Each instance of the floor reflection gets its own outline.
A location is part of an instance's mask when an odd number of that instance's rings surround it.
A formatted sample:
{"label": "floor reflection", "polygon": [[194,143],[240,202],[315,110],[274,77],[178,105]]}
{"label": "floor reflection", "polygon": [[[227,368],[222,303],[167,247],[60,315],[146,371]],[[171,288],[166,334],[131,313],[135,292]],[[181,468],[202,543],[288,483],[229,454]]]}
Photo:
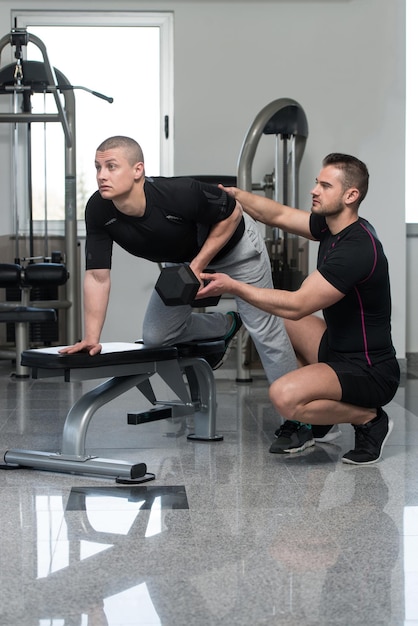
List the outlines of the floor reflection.
{"label": "floor reflection", "polygon": [[[25,469],[0,473],[0,594],[0,626],[327,626],[405,626],[418,618],[418,378],[408,378],[388,409],[396,424],[380,464],[366,468],[343,466],[340,456],[353,445],[353,429],[345,424],[340,438],[331,444],[316,445],[304,453],[281,458],[267,453],[278,419],[268,400],[267,386],[259,381],[240,387],[229,381],[217,381],[218,427],[225,439],[217,444],[189,442],[180,420],[157,422],[129,429],[124,420],[129,402],[122,398],[93,424],[90,444],[102,456],[134,458],[139,452],[157,479],[142,485],[119,485],[112,480]],[[51,383],[18,383],[0,375],[0,392],[6,400],[0,411],[0,433],[3,446],[36,447],[54,450],[70,400],[77,390]],[[58,394],[60,416],[57,420],[55,407]]]}

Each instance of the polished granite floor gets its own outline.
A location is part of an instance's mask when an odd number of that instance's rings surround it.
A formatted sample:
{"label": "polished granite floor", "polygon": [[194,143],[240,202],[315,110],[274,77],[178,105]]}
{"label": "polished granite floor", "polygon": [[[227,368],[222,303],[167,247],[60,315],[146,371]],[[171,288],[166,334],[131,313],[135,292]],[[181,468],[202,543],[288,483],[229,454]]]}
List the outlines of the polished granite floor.
{"label": "polished granite floor", "polygon": [[[157,479],[140,485],[117,485],[113,479],[26,469],[0,470],[0,626],[188,626],[327,625],[396,626],[418,624],[418,379],[409,373],[387,410],[396,423],[380,463],[370,467],[343,466],[340,455],[352,447],[353,433],[349,424],[342,427],[342,436],[332,444],[317,445],[301,454],[281,457],[267,452],[278,420],[267,399],[267,385],[261,375],[249,384],[236,384],[234,376],[220,370],[217,375],[218,431],[225,436],[222,442],[205,443],[186,440],[191,418],[160,421],[138,426],[128,426],[125,413],[149,406],[135,389],[97,411],[87,435],[88,452],[101,456],[145,463]],[[63,421],[71,405],[97,382],[64,383],[53,380],[15,380],[9,362],[0,360],[0,445],[2,452],[11,448],[58,451]]]}

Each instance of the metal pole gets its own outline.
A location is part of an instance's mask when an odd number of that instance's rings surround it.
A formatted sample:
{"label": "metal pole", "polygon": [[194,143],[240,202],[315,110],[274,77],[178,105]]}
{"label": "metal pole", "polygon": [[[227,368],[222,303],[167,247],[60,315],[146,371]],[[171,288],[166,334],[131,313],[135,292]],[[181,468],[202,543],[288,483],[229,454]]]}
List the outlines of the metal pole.
{"label": "metal pole", "polygon": [[67,313],[67,322],[66,326],[67,334],[67,344],[76,343],[80,338],[80,321],[81,317],[80,306],[80,283],[78,257],[77,218],[76,166],[76,122],[75,99],[73,90],[64,91],[65,112],[72,139],[71,145],[66,144],[65,153],[65,242],[66,258],[65,262],[69,273],[69,279],[66,285],[67,299],[73,304]]}
{"label": "metal pole", "polygon": [[[292,129],[287,132],[280,131],[282,138],[295,134],[297,135],[295,143],[295,162],[296,166],[295,175],[297,181],[297,170],[303,155],[307,134],[307,125],[305,113],[297,101],[289,98],[281,98],[271,102],[262,109],[258,114],[246,134],[240,153],[238,161],[237,186],[248,191],[252,192],[252,165],[261,136],[264,134],[267,124],[271,121],[274,116],[288,108],[292,108],[296,110],[300,113],[301,125],[300,129]],[[237,356],[237,378],[240,382],[251,381],[251,374],[249,368],[245,371],[243,365],[243,348],[242,333],[238,335]],[[283,166],[284,170],[287,166],[287,156],[284,151]],[[283,202],[285,202],[287,194],[287,179],[286,181],[284,192]],[[278,173],[276,170],[275,180],[276,188],[279,180]]]}

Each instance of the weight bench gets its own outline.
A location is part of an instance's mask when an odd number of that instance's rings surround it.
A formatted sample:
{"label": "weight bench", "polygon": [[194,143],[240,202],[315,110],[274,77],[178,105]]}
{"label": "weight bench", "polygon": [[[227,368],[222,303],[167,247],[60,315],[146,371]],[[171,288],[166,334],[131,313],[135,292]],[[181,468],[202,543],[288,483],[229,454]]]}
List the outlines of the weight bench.
{"label": "weight bench", "polygon": [[[217,362],[226,349],[223,340],[188,343],[169,347],[148,347],[142,343],[104,343],[100,354],[91,356],[86,353],[78,353],[71,355],[59,354],[60,347],[27,350],[22,353],[21,364],[31,369],[33,379],[56,377],[67,382],[88,380],[111,377],[78,399],[68,413],[63,428],[61,452],[56,453],[16,449],[7,450],[4,455],[5,467],[24,467],[61,472],[114,476],[117,482],[140,482],[154,478],[153,474],[148,475],[145,463],[130,464],[124,461],[96,457],[86,454],[85,445],[88,427],[95,412],[104,405],[132,388],[136,387],[155,408],[141,413],[128,413],[128,424],[139,424],[170,417],[193,415],[195,432],[188,435],[187,439],[201,441],[219,441],[224,438],[216,433],[216,392],[215,381],[210,361]],[[157,400],[150,379],[157,373],[177,396],[175,400],[162,403]]]}

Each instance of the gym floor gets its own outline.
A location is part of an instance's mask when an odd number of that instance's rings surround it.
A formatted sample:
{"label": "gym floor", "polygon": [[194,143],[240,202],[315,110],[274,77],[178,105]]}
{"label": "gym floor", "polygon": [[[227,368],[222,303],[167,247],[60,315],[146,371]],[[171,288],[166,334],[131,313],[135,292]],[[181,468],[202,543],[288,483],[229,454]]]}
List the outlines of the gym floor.
{"label": "gym floor", "polygon": [[[223,442],[201,443],[186,440],[189,425],[184,419],[164,420],[138,426],[127,426],[126,412],[148,408],[146,401],[135,389],[98,410],[87,436],[88,452],[103,457],[146,463],[157,479],[140,485],[119,485],[112,479],[21,469],[0,472],[0,598],[0,626],[193,626],[322,625],[401,626],[418,623],[418,376],[410,371],[387,411],[396,423],[380,463],[367,467],[344,466],[339,459],[353,444],[353,429],[343,424],[341,437],[331,444],[318,444],[301,454],[281,456],[267,452],[279,421],[268,401],[266,380],[259,373],[250,384],[236,384],[233,366],[217,371],[218,426]],[[76,383],[13,378],[13,364],[0,360],[0,444],[2,453],[9,448],[58,451],[66,412],[83,393],[100,382]]]}

